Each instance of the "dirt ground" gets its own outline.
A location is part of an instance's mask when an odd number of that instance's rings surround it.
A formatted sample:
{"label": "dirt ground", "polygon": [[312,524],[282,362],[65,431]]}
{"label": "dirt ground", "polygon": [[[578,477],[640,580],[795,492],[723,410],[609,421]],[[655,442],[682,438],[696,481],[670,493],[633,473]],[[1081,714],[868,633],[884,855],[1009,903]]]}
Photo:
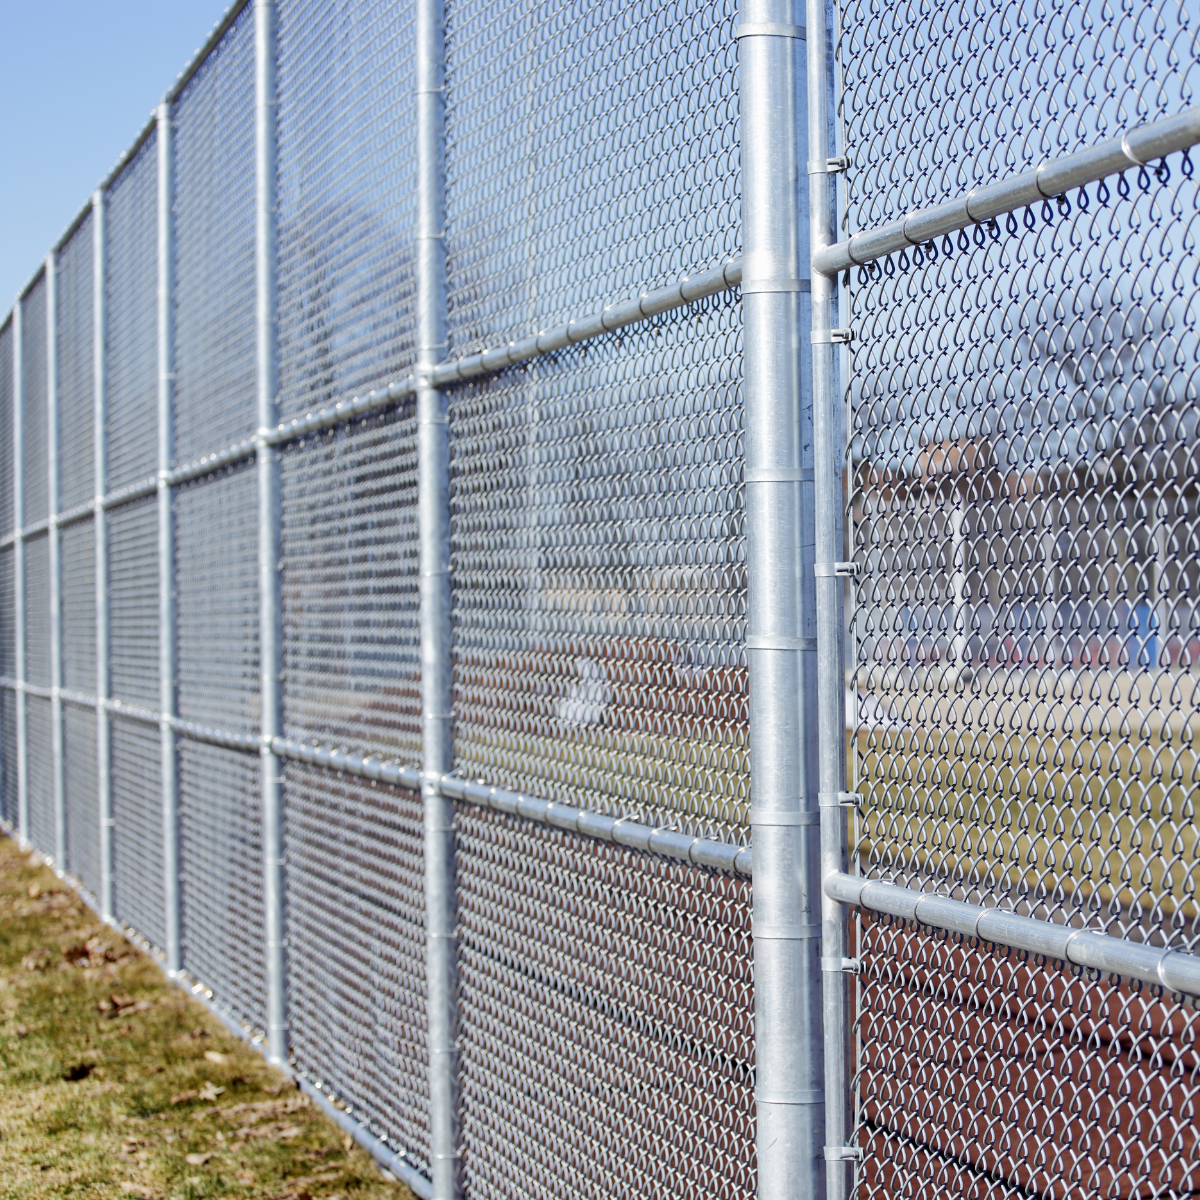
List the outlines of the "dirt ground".
{"label": "dirt ground", "polygon": [[202,1006],[166,982],[156,966],[117,932],[102,924],[52,872],[20,852],[13,841],[0,837],[0,1197],[27,1200],[58,1197],[182,1200],[264,1197],[287,1200],[413,1200],[407,1188],[384,1177],[375,1164],[289,1082],[222,1027]]}

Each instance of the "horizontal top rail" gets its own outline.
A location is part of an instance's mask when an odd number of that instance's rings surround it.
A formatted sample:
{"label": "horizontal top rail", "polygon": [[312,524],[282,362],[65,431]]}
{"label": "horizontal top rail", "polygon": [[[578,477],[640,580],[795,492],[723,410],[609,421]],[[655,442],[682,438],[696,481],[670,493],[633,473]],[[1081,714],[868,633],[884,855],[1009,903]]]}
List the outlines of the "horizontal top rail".
{"label": "horizontal top rail", "polygon": [[1143,167],[1169,154],[1188,149],[1200,141],[1200,108],[1192,107],[1173,117],[1139,126],[1076,153],[1043,161],[1038,167],[991,184],[975,187],[960,197],[913,213],[815,252],[812,257],[812,271],[830,276],[844,269],[867,264],[901,250],[919,246],[946,235],[1041,201],[1046,201],[1134,166]]}
{"label": "horizontal top rail", "polygon": [[922,924],[1093,969],[1126,976],[1192,996],[1200,996],[1200,957],[1177,950],[1163,950],[1091,930],[1071,927],[994,908],[988,908],[921,891],[835,872],[825,877],[824,889],[831,898],[856,906],[918,922]]}

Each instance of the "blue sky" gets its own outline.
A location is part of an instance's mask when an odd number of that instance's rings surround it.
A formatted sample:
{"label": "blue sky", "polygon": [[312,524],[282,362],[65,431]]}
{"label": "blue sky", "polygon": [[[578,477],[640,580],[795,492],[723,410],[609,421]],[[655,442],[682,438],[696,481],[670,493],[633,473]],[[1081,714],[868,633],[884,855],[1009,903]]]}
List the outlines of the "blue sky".
{"label": "blue sky", "polygon": [[148,119],[152,109],[225,11],[227,0],[0,0],[0,181],[0,315],[5,314],[48,250]]}

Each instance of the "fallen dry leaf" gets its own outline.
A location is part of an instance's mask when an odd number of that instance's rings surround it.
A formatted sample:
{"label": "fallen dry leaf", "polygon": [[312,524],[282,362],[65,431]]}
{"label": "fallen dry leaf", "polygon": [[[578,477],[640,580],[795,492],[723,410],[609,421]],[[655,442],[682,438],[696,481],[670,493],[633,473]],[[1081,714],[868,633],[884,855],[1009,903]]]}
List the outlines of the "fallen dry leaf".
{"label": "fallen dry leaf", "polygon": [[197,1091],[185,1091],[170,1097],[170,1103],[174,1105],[182,1104],[197,1098]]}
{"label": "fallen dry leaf", "polygon": [[28,891],[28,896],[32,899],[37,899],[41,894],[42,890],[40,886],[36,883],[29,886]]}
{"label": "fallen dry leaf", "polygon": [[209,1050],[204,1052],[204,1057],[207,1061],[219,1064],[224,1064],[230,1061],[230,1056],[226,1054],[213,1050]]}
{"label": "fallen dry leaf", "polygon": [[151,1187],[128,1181],[121,1182],[121,1190],[126,1193],[141,1196],[149,1199],[155,1197],[155,1192]]}
{"label": "fallen dry leaf", "polygon": [[199,1091],[198,1095],[200,1099],[208,1101],[216,1100],[225,1090],[225,1088],[216,1086],[210,1082],[206,1082]]}
{"label": "fallen dry leaf", "polygon": [[252,1184],[256,1182],[256,1177],[252,1171],[244,1170],[236,1173],[234,1177],[237,1182],[244,1184]]}
{"label": "fallen dry leaf", "polygon": [[28,1027],[23,1024],[18,1024],[16,1028],[16,1034],[18,1038],[23,1038],[27,1036],[29,1032]]}
{"label": "fallen dry leaf", "polygon": [[185,1162],[190,1165],[197,1166],[202,1166],[213,1157],[212,1152],[204,1152],[202,1153],[189,1153],[185,1155]]}
{"label": "fallen dry leaf", "polygon": [[344,1149],[348,1152],[352,1150],[354,1146],[354,1140],[349,1134],[345,1134],[342,1142]]}

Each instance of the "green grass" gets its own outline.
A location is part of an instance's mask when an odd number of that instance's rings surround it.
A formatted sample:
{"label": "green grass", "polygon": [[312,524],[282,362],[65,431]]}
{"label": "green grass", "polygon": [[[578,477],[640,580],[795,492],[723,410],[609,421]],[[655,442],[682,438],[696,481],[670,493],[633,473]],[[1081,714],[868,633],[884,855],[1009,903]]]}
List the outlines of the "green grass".
{"label": "green grass", "polygon": [[253,1050],[231,1036],[203,1007],[166,982],[157,967],[117,932],[103,925],[53,873],[21,853],[10,839],[0,839],[0,1197],[27,1200],[57,1197],[182,1200],[213,1200],[270,1197],[280,1200],[412,1200],[408,1189],[385,1178],[370,1158]]}

